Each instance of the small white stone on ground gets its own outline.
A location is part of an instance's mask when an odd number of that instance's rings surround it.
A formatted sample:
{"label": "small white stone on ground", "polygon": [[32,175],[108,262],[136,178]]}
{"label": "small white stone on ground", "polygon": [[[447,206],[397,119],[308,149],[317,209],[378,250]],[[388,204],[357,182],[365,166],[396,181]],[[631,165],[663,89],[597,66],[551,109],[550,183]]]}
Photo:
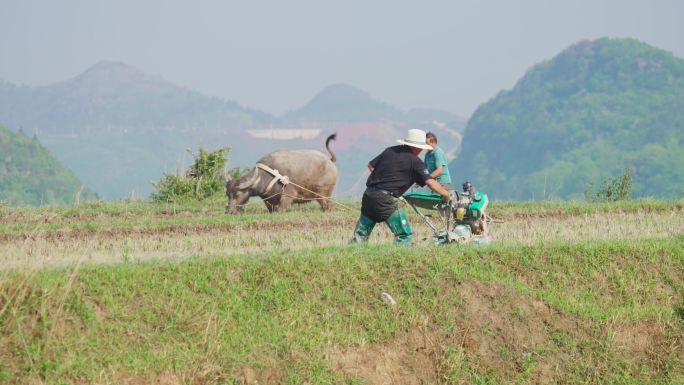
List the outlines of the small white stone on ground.
{"label": "small white stone on ground", "polygon": [[383,292],[382,294],[381,292],[381,297],[384,302],[390,305],[396,305],[396,301],[391,297],[391,295],[385,292]]}

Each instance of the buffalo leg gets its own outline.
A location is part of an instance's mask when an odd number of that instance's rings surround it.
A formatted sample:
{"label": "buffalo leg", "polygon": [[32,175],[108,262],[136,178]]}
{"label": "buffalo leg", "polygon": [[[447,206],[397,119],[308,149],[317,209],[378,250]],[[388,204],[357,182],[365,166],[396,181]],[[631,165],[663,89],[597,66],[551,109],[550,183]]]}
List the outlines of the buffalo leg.
{"label": "buffalo leg", "polygon": [[275,212],[283,212],[294,202],[294,197],[297,191],[290,185],[284,187],[281,194],[280,194],[278,203],[275,208]]}
{"label": "buffalo leg", "polygon": [[324,190],[328,190],[322,192],[323,197],[319,197],[318,202],[320,204],[322,211],[326,212],[328,211],[332,211],[334,207],[334,203],[331,199],[332,193],[333,188],[334,190],[334,185],[332,188],[326,189]]}
{"label": "buffalo leg", "polygon": [[266,206],[269,213],[273,213],[275,209],[275,205],[274,205],[268,201],[264,200],[266,201],[263,201],[265,205]]}
{"label": "buffalo leg", "polygon": [[289,197],[282,197],[280,200],[279,204],[275,207],[275,211],[278,212],[284,212],[289,207],[293,200],[293,198]]}
{"label": "buffalo leg", "polygon": [[318,199],[318,203],[320,204],[322,211],[326,212],[331,211],[332,211],[334,206],[333,202],[328,198],[330,197],[328,197],[324,198]]}
{"label": "buffalo leg", "polygon": [[278,196],[271,196],[264,200],[263,201],[267,208],[269,212],[270,213],[277,212],[280,201],[280,197]]}

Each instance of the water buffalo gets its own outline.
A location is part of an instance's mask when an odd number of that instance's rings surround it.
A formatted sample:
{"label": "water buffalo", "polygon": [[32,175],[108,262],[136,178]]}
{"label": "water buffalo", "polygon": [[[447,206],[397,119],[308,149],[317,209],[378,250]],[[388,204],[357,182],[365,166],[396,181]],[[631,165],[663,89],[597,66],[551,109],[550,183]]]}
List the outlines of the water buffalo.
{"label": "water buffalo", "polygon": [[317,150],[285,150],[272,152],[259,159],[256,166],[244,175],[234,180],[226,178],[226,194],[228,198],[227,213],[236,214],[246,204],[250,197],[255,196],[261,197],[270,213],[283,211],[293,203],[304,203],[316,199],[324,212],[332,209],[332,201],[321,197],[330,198],[337,179],[336,157],[329,147],[329,142],[335,139],[335,134],[331,134],[326,141],[326,148],[331,157]]}

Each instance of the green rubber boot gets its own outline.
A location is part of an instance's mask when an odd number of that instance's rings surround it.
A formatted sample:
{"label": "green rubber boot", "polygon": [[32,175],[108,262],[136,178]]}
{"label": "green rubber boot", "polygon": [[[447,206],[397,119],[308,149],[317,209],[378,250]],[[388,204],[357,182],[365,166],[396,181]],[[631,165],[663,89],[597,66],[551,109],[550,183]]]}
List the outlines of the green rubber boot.
{"label": "green rubber boot", "polygon": [[362,214],[361,214],[355,228],[353,237],[351,243],[363,242],[367,242],[370,235],[376,223],[374,221]]}
{"label": "green rubber boot", "polygon": [[395,244],[411,244],[412,232],[404,210],[400,208],[393,213],[386,221],[390,229],[395,236]]}

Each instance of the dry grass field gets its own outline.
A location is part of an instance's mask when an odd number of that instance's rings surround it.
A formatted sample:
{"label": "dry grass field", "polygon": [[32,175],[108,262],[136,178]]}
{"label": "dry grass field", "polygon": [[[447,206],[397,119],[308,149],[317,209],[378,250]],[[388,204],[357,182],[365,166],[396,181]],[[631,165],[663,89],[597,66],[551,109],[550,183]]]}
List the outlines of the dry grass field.
{"label": "dry grass field", "polygon": [[[136,212],[117,211],[92,215],[44,211],[33,215],[26,213],[6,213],[3,219],[4,231],[0,232],[0,266],[7,268],[39,268],[45,266],[62,266],[86,262],[107,263],[169,259],[178,260],[183,258],[268,253],[317,247],[345,245],[349,240],[358,216],[358,207],[344,208],[332,213],[319,213],[316,205],[304,206],[279,216],[269,214],[255,201],[247,218],[229,217],[217,209],[212,211]],[[495,202],[490,212],[504,222],[491,225],[492,236],[498,244],[530,245],[554,241],[665,239],[684,233],[684,209],[677,204],[657,210],[650,206],[603,209],[599,207],[592,211],[590,207],[576,214],[558,210],[547,212],[497,209]],[[431,231],[419,217],[407,209],[414,232],[414,240],[417,245],[430,244]],[[391,244],[391,234],[385,226],[377,226],[371,240],[372,244]]]}

